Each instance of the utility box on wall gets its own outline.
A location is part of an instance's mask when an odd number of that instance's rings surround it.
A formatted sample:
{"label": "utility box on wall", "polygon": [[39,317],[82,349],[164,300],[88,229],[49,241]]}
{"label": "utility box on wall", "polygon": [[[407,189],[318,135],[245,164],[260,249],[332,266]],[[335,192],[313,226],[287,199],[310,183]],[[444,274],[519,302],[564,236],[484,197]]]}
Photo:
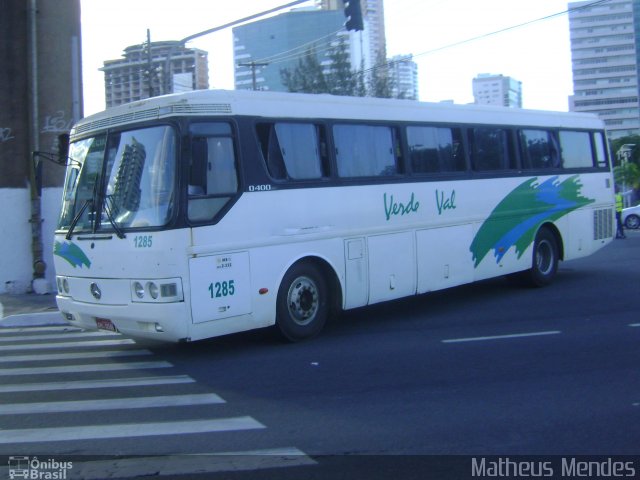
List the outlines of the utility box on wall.
{"label": "utility box on wall", "polygon": [[37,278],[39,294],[55,285],[52,254],[52,239],[60,208],[64,168],[48,162],[43,163],[41,169],[41,189],[36,188],[35,171],[32,167],[34,151],[53,152],[57,150],[58,135],[69,131],[71,125],[82,117],[81,47],[80,0],[66,0],[54,2],[46,0],[5,0],[0,18],[0,161],[0,223],[2,230],[0,237],[0,293],[24,293],[34,288],[33,280]]}

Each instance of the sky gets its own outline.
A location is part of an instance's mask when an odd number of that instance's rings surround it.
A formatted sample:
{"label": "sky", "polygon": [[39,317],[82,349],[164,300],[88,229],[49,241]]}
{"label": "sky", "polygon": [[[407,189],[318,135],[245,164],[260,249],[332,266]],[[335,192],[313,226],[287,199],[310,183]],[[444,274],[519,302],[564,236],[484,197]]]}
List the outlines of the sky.
{"label": "sky", "polygon": [[[569,8],[566,0],[387,0],[384,5],[387,49],[387,56],[413,54],[418,67],[420,101],[449,101],[464,104],[473,102],[472,79],[482,73],[501,74],[522,81],[524,108],[564,111],[568,110],[568,96],[572,94],[572,84],[568,18],[567,14],[488,36],[492,33],[565,11]],[[178,40],[188,36],[290,2],[285,0],[81,0],[84,103],[84,116],[104,110],[104,74],[98,70],[105,60],[120,58],[125,47],[145,42],[147,29],[151,30],[151,41]],[[208,51],[210,88],[233,89],[233,61],[232,32],[231,28],[190,41],[187,46]]]}

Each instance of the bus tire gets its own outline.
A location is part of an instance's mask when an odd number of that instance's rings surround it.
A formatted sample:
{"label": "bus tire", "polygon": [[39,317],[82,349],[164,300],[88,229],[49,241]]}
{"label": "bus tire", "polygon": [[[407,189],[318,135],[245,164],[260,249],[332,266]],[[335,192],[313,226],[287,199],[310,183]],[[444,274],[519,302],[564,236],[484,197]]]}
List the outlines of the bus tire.
{"label": "bus tire", "polygon": [[534,242],[531,269],[526,273],[528,282],[532,287],[543,287],[549,285],[555,277],[557,271],[559,259],[559,249],[556,237],[550,229],[542,227],[538,232]]}
{"label": "bus tire", "polygon": [[321,331],[328,317],[329,308],[327,283],[320,269],[313,264],[308,262],[296,263],[288,270],[283,279],[278,291],[276,310],[276,325],[279,332],[286,340],[294,342],[313,337]]}

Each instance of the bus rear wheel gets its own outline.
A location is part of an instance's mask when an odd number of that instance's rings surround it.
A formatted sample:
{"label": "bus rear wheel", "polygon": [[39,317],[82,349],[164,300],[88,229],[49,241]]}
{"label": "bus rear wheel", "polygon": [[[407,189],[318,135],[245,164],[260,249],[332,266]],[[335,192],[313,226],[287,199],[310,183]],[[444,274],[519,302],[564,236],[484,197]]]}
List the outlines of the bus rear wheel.
{"label": "bus rear wheel", "polygon": [[313,337],[321,331],[328,317],[328,290],[325,278],[320,270],[312,263],[303,262],[293,265],[286,273],[279,288],[276,309],[276,325],[278,330],[285,339],[294,342]]}
{"label": "bus rear wheel", "polygon": [[528,282],[531,286],[538,287],[542,287],[550,284],[555,276],[557,271],[559,259],[559,249],[555,235],[547,228],[541,228],[537,235],[534,242],[532,264],[532,268],[526,273]]}

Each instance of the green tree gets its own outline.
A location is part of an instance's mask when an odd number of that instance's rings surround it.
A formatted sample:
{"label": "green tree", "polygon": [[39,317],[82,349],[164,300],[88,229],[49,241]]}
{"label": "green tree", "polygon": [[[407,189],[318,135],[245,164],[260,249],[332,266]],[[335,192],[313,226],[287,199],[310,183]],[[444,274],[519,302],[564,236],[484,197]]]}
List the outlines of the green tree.
{"label": "green tree", "polygon": [[640,135],[630,135],[610,141],[614,157],[614,179],[617,185],[630,187],[636,190],[640,189]]}
{"label": "green tree", "polygon": [[351,96],[356,96],[358,89],[358,78],[351,68],[350,56],[343,39],[341,38],[337,46],[333,47],[329,52],[328,56],[331,61],[329,69],[326,74],[327,82],[329,89],[329,93],[336,95]]}
{"label": "green tree", "polygon": [[614,160],[614,164],[619,164],[618,153],[621,149],[623,145],[634,145],[630,148],[631,154],[629,160],[639,165],[640,165],[640,135],[629,135],[612,140],[611,143],[612,150],[616,157]]}
{"label": "green tree", "polygon": [[389,65],[384,55],[379,54],[375,65],[372,69],[369,76],[369,95],[374,97],[385,98],[392,98],[393,94],[393,87],[392,80],[389,73]]}
{"label": "green tree", "polygon": [[318,93],[328,93],[336,95],[353,96],[368,96],[384,98],[393,98],[393,80],[390,74],[388,63],[383,55],[379,55],[377,65],[366,72],[362,62],[359,71],[352,70],[348,48],[342,38],[339,43],[330,49],[327,56],[330,61],[329,67],[322,67],[316,48],[310,48],[298,62],[295,68],[291,69],[286,68],[280,70],[281,79],[283,84],[289,92]]}
{"label": "green tree", "polygon": [[310,47],[302,58],[299,59],[296,67],[292,71],[289,69],[281,69],[280,72],[282,82],[289,92],[312,93],[329,93],[329,87],[322,66],[319,61],[317,53],[314,47]]}
{"label": "green tree", "polygon": [[624,164],[614,167],[614,180],[617,185],[625,185],[636,190],[640,188],[640,168],[635,162],[625,162]]}
{"label": "green tree", "polygon": [[347,47],[342,38],[339,44],[330,49],[327,55],[330,61],[330,67],[322,67],[316,49],[311,47],[298,62],[294,69],[281,69],[280,73],[282,81],[287,90],[291,92],[318,93],[327,93],[346,96],[363,96],[365,92],[364,83],[362,74],[352,71],[351,64]]}

